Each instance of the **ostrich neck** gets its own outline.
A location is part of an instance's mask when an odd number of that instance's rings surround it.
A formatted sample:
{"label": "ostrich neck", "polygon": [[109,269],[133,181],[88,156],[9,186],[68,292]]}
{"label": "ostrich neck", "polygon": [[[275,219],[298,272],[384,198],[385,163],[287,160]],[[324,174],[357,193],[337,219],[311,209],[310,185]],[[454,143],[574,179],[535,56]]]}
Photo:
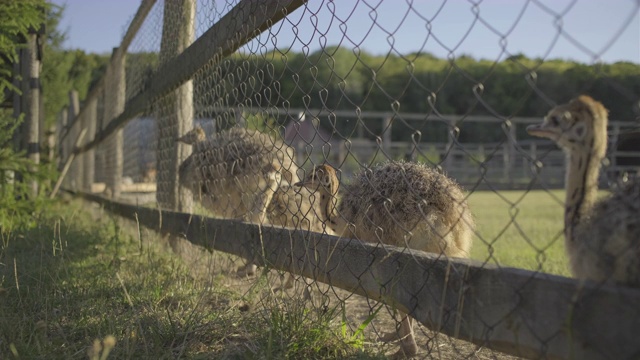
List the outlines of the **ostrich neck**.
{"label": "ostrich neck", "polygon": [[318,192],[320,196],[320,206],[322,210],[321,216],[323,221],[333,223],[336,217],[338,217],[336,209],[337,207],[337,200],[335,196],[331,194],[325,189],[322,189]]}
{"label": "ostrich neck", "polygon": [[318,192],[320,199],[320,206],[321,210],[320,219],[328,227],[338,234],[343,230],[345,223],[340,216],[337,211],[337,190],[334,195],[330,193],[327,189],[321,188]]}
{"label": "ostrich neck", "polygon": [[592,152],[570,152],[567,157],[568,164],[565,181],[566,185],[565,230],[565,237],[568,242],[572,243],[577,240],[574,238],[576,226],[588,215],[594,204],[597,194],[600,165],[601,158]]}

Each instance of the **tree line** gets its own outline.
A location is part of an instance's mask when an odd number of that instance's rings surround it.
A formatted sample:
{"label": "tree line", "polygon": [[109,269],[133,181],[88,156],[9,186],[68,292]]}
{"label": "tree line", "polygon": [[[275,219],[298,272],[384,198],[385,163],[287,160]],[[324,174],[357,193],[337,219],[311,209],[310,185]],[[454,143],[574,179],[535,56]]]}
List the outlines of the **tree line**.
{"label": "tree line", "polygon": [[[373,55],[363,50],[333,46],[311,53],[277,50],[254,54],[240,51],[223,60],[220,64],[198,74],[194,79],[195,106],[204,105],[303,108],[353,111],[353,118],[319,118],[324,128],[333,129],[345,137],[356,133],[356,110],[423,114],[430,119],[437,118],[437,114],[456,115],[463,121],[458,122],[460,141],[499,141],[504,138],[504,128],[499,124],[464,122],[464,116],[483,115],[506,117],[541,117],[551,108],[551,102],[562,103],[580,94],[587,94],[602,102],[609,110],[611,120],[632,121],[639,119],[640,64],[626,62],[607,64],[586,64],[558,59],[532,59],[520,54],[496,61],[465,56],[443,59],[425,53]],[[68,103],[66,92],[72,88],[79,90],[81,100],[103,74],[109,55],[86,54],[80,50],[62,50],[60,45],[62,37],[54,33],[50,42],[52,47],[43,71],[48,121],[53,121],[59,110]],[[421,141],[446,141],[450,130],[449,124],[439,121],[398,120],[393,123],[392,140],[407,141],[419,130]],[[134,83],[149,81],[158,67],[158,53],[129,53],[127,57],[127,79]],[[365,136],[373,137],[382,131],[381,121],[372,119],[363,121]],[[49,19],[56,29],[60,14],[53,12]],[[518,137],[527,137],[523,129],[518,129]]]}
{"label": "tree line", "polygon": [[[458,115],[461,119],[469,115],[487,115],[499,117],[541,117],[551,108],[551,102],[562,103],[580,94],[588,94],[606,104],[612,120],[633,121],[640,117],[638,105],[640,90],[640,65],[627,62],[588,65],[570,61],[533,59],[521,55],[513,56],[499,61],[479,60],[466,56],[449,59],[438,58],[426,53],[373,55],[365,51],[334,47],[330,47],[307,55],[295,52],[272,51],[262,55],[238,53],[223,61],[215,76],[219,96],[231,106],[241,103],[257,107],[272,106],[298,108],[395,112],[428,114]],[[423,141],[446,141],[448,130],[447,124],[437,122],[404,121],[394,123],[393,138],[408,141],[416,129],[421,131]],[[459,122],[461,140],[497,141],[505,135],[500,124],[472,123]],[[355,125],[353,119],[319,119],[326,127],[335,127],[340,133],[349,134]],[[364,125],[375,133],[382,129],[378,121],[369,121]],[[210,96],[214,91],[208,87],[194,86]],[[518,129],[520,134],[524,134],[524,129]]]}

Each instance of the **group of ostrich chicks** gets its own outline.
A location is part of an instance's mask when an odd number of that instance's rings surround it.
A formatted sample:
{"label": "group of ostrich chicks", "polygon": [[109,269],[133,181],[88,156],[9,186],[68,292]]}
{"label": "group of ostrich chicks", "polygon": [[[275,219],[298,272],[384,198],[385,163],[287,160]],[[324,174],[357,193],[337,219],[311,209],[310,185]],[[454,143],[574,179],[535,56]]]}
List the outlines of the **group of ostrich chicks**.
{"label": "group of ostrich chicks", "polygon": [[[313,166],[302,179],[298,178],[299,169],[294,161],[294,150],[279,140],[261,132],[235,127],[207,138],[202,128],[196,127],[178,140],[193,146],[193,153],[180,165],[180,183],[193,193],[195,199],[215,216],[318,232],[369,242],[377,242],[460,258],[469,257],[475,225],[465,194],[455,181],[423,164],[412,162],[390,161],[365,169],[341,186],[336,169],[327,164]],[[640,287],[640,182],[631,181],[603,200],[596,201],[600,167],[606,151],[608,114],[603,105],[587,96],[581,96],[551,110],[541,124],[527,127],[528,134],[553,140],[565,151],[567,159],[564,225],[565,245],[573,274],[578,279]],[[380,337],[383,341],[400,340],[399,356],[413,356],[419,350],[414,338],[412,318],[402,313],[402,319],[398,330]],[[249,264],[239,271],[244,275],[252,275],[256,269],[255,264]]]}

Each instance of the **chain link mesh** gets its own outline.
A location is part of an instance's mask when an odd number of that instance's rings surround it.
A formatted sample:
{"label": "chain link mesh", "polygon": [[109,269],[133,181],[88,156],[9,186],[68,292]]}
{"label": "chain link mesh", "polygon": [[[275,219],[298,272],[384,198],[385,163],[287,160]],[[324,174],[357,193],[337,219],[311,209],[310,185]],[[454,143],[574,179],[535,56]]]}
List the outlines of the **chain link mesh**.
{"label": "chain link mesh", "polygon": [[[267,16],[256,1],[157,1],[126,52],[123,87],[109,79],[97,101],[97,131],[103,130],[127,103],[144,93],[155,94],[141,116],[129,120],[122,129],[121,146],[115,133],[95,149],[95,179],[90,189],[149,206],[302,231],[342,236],[352,244],[394,245],[417,259],[412,265],[390,256],[397,277],[411,276],[412,280],[400,282],[404,292],[416,291],[409,303],[418,303],[417,293],[427,291],[433,299],[445,298],[441,289],[424,289],[427,280],[439,272],[418,259],[425,250],[447,257],[472,258],[479,268],[503,269],[509,267],[531,270],[531,280],[542,274],[573,276],[565,248],[565,167],[571,165],[555,143],[528,135],[527,126],[536,126],[550,109],[584,93],[604,103],[609,112],[606,164],[594,184],[613,190],[632,181],[640,163],[633,142],[639,112],[640,68],[637,62],[615,62],[612,57],[621,47],[636,46],[639,1],[616,2],[616,13],[625,18],[594,21],[605,4],[586,1],[523,1],[518,3],[459,1],[309,1],[260,32],[251,33],[251,40],[227,56],[216,55],[175,89],[151,89],[155,79],[170,75],[176,57],[237,8],[253,9],[252,19]],[[312,310],[347,309],[333,314],[355,334],[364,323],[367,345],[395,352],[393,337],[402,336],[399,353],[415,353],[404,314],[419,311],[419,305],[401,312],[360,295],[370,290],[365,283],[351,292],[308,278],[254,266],[261,261],[215,252],[205,264],[211,275],[225,274],[228,283],[255,292],[255,279],[267,278],[268,290],[261,291],[257,302],[269,308],[304,299]],[[469,343],[413,323],[419,358],[512,358],[483,346],[482,339]],[[265,248],[266,257],[288,254],[291,266],[301,269],[310,264],[310,254],[296,258],[289,249]],[[607,254],[633,253],[637,263],[637,238],[615,245],[623,248]],[[431,309],[442,320],[463,314],[464,303],[455,309]],[[537,357],[544,357],[557,337],[538,338]],[[512,289],[515,298],[528,299],[535,290],[522,283]],[[500,319],[477,317],[488,337]],[[228,32],[222,42],[208,45],[227,47],[240,35]],[[343,263],[375,261],[374,251],[359,259],[342,258]],[[370,272],[350,275],[363,280],[382,275]],[[599,283],[610,282],[614,271],[605,269]],[[516,307],[511,315],[531,319],[526,310]],[[639,223],[629,216],[620,223],[635,227]],[[619,211],[637,211],[638,201]],[[331,169],[335,169],[338,183],[331,183]],[[391,282],[378,284],[381,288],[397,286]],[[476,50],[480,59],[466,54]],[[638,200],[638,190],[628,196]]]}

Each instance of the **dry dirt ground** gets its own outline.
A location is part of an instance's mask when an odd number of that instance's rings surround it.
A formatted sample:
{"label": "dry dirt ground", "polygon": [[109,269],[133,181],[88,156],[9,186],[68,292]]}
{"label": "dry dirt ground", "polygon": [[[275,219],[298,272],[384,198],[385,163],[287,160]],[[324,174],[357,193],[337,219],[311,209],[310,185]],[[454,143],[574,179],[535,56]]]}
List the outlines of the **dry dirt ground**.
{"label": "dry dirt ground", "polygon": [[[243,264],[235,257],[219,252],[211,253],[182,239],[170,241],[172,250],[186,261],[195,277],[214,277],[229,287],[243,294],[253,293],[251,304],[237,304],[241,306],[258,307],[265,303],[273,303],[273,296],[294,299],[305,299],[311,307],[328,307],[344,305],[347,322],[353,331],[370,318],[370,314],[381,305],[376,301],[319,283],[313,283],[310,279],[298,278],[293,288],[282,292],[269,290],[275,289],[283,284],[286,275],[273,271],[263,273],[269,286],[256,287],[256,278],[241,278],[236,275],[236,269]],[[416,359],[495,359],[505,360],[521,359],[432,331],[417,323],[415,327],[416,340],[421,349]],[[388,355],[394,354],[398,349],[397,344],[392,343],[384,344],[376,340],[383,333],[393,331],[398,323],[394,318],[391,310],[383,305],[364,331],[366,347],[374,347]]]}

